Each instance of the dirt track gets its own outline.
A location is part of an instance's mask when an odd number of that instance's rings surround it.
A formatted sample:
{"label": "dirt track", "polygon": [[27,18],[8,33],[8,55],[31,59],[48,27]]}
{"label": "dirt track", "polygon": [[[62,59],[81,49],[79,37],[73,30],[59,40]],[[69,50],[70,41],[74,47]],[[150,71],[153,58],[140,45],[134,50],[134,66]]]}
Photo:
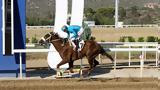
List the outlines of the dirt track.
{"label": "dirt track", "polygon": [[[92,36],[96,37],[96,41],[101,41],[101,40],[109,42],[115,42],[119,41],[120,37],[125,36],[131,36],[135,38],[136,40],[140,37],[142,37],[146,38],[148,36],[153,36],[158,37],[160,38],[159,34],[160,34],[159,30],[157,29],[159,28],[151,27],[135,27],[131,28],[120,28],[117,30],[114,29],[116,28],[93,28],[91,29],[92,33]],[[46,29],[48,28],[41,29],[41,28],[39,29],[35,29],[29,30],[26,31],[26,37],[30,39],[35,36],[38,38],[36,39],[39,39],[47,33],[53,30],[51,29]],[[37,31],[37,30],[38,30],[38,34]]]}
{"label": "dirt track", "polygon": [[148,79],[150,78],[142,79],[135,78],[125,79],[121,79],[117,78],[115,79],[88,79],[84,80],[78,79],[63,79],[55,80],[49,79],[31,80],[0,80],[0,90],[159,90],[159,84],[157,79]]}

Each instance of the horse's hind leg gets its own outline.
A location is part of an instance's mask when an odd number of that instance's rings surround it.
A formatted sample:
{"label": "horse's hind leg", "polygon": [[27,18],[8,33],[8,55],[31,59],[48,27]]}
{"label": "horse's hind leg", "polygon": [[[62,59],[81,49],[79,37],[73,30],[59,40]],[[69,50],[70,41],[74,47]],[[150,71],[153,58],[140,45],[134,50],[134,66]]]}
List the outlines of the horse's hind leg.
{"label": "horse's hind leg", "polygon": [[94,59],[90,58],[88,58],[88,62],[90,66],[88,70],[89,70],[88,73],[88,75],[90,75],[92,70],[93,70],[94,64]]}
{"label": "horse's hind leg", "polygon": [[95,55],[89,56],[87,58],[90,66],[88,74],[89,76],[91,72],[96,65],[99,65],[99,62],[95,59],[97,55],[96,53]]}
{"label": "horse's hind leg", "polygon": [[95,58],[93,59],[88,59],[90,67],[89,70],[89,76],[90,74],[94,67],[95,67],[100,64],[99,63]]}
{"label": "horse's hind leg", "polygon": [[98,64],[99,66],[99,63],[95,58],[94,61],[94,66],[95,68]]}

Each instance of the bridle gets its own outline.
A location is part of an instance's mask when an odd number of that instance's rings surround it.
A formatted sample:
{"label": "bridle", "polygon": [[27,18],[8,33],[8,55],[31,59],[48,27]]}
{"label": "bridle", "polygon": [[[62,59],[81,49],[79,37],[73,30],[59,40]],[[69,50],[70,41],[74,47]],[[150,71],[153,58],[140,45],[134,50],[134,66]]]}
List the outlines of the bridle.
{"label": "bridle", "polygon": [[53,42],[61,40],[62,39],[54,39],[56,40],[52,40],[49,42]]}
{"label": "bridle", "polygon": [[[49,34],[49,37],[45,39],[46,38],[42,37],[42,40],[46,41],[53,42],[61,40],[62,39],[59,39],[51,40],[52,34],[51,33],[47,33]],[[54,36],[56,33],[53,33]]]}

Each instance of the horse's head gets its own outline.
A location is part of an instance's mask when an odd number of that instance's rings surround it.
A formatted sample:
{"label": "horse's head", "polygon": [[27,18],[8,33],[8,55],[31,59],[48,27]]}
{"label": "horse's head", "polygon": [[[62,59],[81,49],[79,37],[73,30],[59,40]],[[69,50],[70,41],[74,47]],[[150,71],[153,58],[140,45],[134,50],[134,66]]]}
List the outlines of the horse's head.
{"label": "horse's head", "polygon": [[45,43],[50,43],[54,40],[59,39],[59,35],[57,33],[53,32],[50,32],[48,33],[43,37],[40,39],[39,44],[42,45],[47,44]]}

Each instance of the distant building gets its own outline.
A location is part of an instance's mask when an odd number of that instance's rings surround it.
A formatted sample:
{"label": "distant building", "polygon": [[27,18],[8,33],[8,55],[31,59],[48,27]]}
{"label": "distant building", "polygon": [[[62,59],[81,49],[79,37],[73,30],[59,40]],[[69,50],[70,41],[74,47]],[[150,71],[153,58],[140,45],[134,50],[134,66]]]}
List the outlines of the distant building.
{"label": "distant building", "polygon": [[155,9],[156,7],[160,8],[160,4],[156,3],[147,3],[143,6],[145,7]]}
{"label": "distant building", "polygon": [[84,23],[88,24],[88,26],[95,26],[95,21],[84,21]]}

